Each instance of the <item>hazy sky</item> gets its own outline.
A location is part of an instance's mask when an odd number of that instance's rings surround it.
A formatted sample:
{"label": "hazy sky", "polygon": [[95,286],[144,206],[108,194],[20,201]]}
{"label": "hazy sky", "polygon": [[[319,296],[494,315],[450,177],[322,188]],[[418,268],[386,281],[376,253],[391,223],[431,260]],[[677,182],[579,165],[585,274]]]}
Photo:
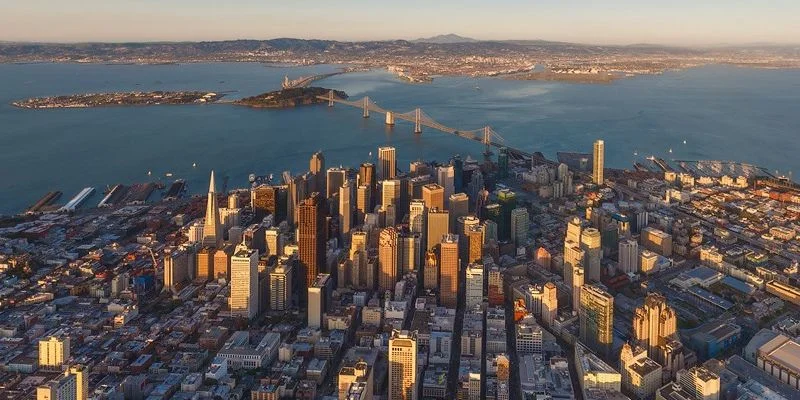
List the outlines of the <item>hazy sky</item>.
{"label": "hazy sky", "polygon": [[257,39],[288,37],[357,40],[411,39],[446,33],[455,33],[480,39],[542,39],[604,44],[656,43],[693,45],[704,44],[763,42],[800,43],[800,0],[465,0],[459,1],[305,0],[0,0],[0,41],[123,41]]}

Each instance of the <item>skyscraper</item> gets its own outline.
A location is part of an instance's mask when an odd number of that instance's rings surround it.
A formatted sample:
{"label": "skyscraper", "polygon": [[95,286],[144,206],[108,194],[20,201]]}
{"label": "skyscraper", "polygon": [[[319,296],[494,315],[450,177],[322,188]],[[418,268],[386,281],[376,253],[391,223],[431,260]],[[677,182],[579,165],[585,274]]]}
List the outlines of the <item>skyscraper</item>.
{"label": "skyscraper", "polygon": [[207,206],[203,228],[203,237],[202,244],[205,246],[217,246],[219,242],[221,242],[223,237],[221,227],[219,208],[217,202],[215,184],[214,171],[212,170],[211,172],[207,202]]}
{"label": "skyscraper", "polygon": [[663,339],[674,335],[677,331],[677,316],[674,310],[667,304],[667,300],[663,295],[656,293],[650,293],[646,297],[643,305],[635,309],[634,315],[632,323],[633,329],[633,339],[639,344],[645,347],[650,355],[652,355],[658,362],[658,348]]}
{"label": "skyscraper", "polygon": [[463,217],[469,215],[469,197],[464,193],[455,193],[449,196],[448,206],[447,208],[450,213],[451,222],[451,226],[455,226],[455,222],[457,221],[459,217]]}
{"label": "skyscraper", "polygon": [[36,400],[86,400],[88,397],[88,373],[81,366],[72,367],[60,375],[40,385],[36,389]]}
{"label": "skyscraper", "polygon": [[516,194],[512,191],[508,189],[500,189],[497,195],[501,210],[500,220],[496,221],[498,225],[498,237],[500,241],[505,241],[510,239],[510,223],[512,210],[516,208]]}
{"label": "skyscraper", "polygon": [[635,240],[628,239],[619,242],[618,256],[619,262],[618,264],[621,271],[625,273],[634,273],[638,271],[638,263],[639,257],[638,244]]}
{"label": "skyscraper", "polygon": [[471,309],[475,306],[482,304],[484,297],[484,269],[482,264],[472,263],[467,266],[465,274],[466,286],[465,302],[467,311]]}
{"label": "skyscraper", "polygon": [[318,151],[313,154],[309,162],[309,170],[312,179],[309,185],[309,192],[315,192],[326,193],[325,187],[325,178],[324,174],[325,168],[325,159],[322,152]]}
{"label": "skyscraper", "polygon": [[426,240],[427,244],[427,250],[431,250],[441,242],[443,236],[450,232],[449,223],[449,212],[443,209],[433,208],[428,211]]}
{"label": "skyscraper", "polygon": [[373,211],[371,207],[372,202],[372,198],[370,188],[368,185],[360,185],[357,187],[356,204],[356,208],[357,210],[356,215],[357,217],[355,225],[359,225],[363,223],[365,216]]}
{"label": "skyscraper", "polygon": [[386,212],[386,225],[391,226],[396,224],[396,217],[398,214],[398,209],[401,192],[401,184],[399,179],[392,179],[390,180],[385,180],[381,182],[381,211]]}
{"label": "skyscraper", "polygon": [[332,167],[327,170],[326,175],[326,198],[330,199],[337,193],[339,192],[339,188],[344,184],[347,179],[347,171],[340,167]]}
{"label": "skyscraper", "polygon": [[467,231],[466,235],[467,245],[467,258],[465,261],[470,263],[479,262],[482,260],[483,256],[484,230],[484,225],[478,225],[476,226],[470,226]]}
{"label": "skyscraper", "polygon": [[554,321],[557,314],[558,307],[557,288],[552,282],[548,282],[544,285],[542,299],[542,321],[546,327],[552,327]]}
{"label": "skyscraper", "polygon": [[409,211],[409,229],[413,232],[421,233],[421,234],[425,232],[425,225],[426,209],[424,201],[419,199],[415,199],[410,202]]}
{"label": "skyscraper", "polygon": [[353,187],[350,180],[345,180],[339,190],[339,226],[341,234],[341,241],[345,242],[348,237],[353,226],[353,206],[352,201],[353,191]]}
{"label": "skyscraper", "polygon": [[424,276],[423,285],[426,290],[438,289],[439,285],[439,279],[438,256],[435,251],[426,251],[424,258],[424,263],[423,270]]}
{"label": "skyscraper", "polygon": [[356,187],[363,185],[368,186],[369,198],[371,202],[366,208],[370,210],[374,207],[375,195],[376,188],[377,182],[376,169],[374,164],[370,163],[361,163],[359,170],[358,179],[356,183]]}
{"label": "skyscraper", "polygon": [[703,366],[696,366],[686,370],[678,371],[676,380],[681,386],[685,390],[690,394],[694,396],[694,400],[718,400],[720,397],[720,376]]}
{"label": "skyscraper", "polygon": [[205,246],[199,250],[196,256],[196,260],[195,267],[196,265],[195,280],[201,282],[205,282],[213,278],[214,270],[213,266],[215,249],[210,246]]}
{"label": "skyscraper", "polygon": [[595,140],[593,148],[593,182],[598,185],[602,185],[604,181],[604,140]]}
{"label": "skyscraper", "polygon": [[288,258],[284,258],[269,272],[270,296],[270,309],[274,311],[287,311],[291,306],[292,291],[293,285],[294,264],[292,260]]}
{"label": "skyscraper", "polygon": [[229,299],[229,303],[231,315],[243,317],[248,319],[252,318],[258,314],[259,295],[258,286],[258,251],[254,249],[250,249],[246,244],[240,242],[231,258],[231,291]]}
{"label": "skyscraper", "polygon": [[458,236],[453,234],[447,234],[441,239],[440,246],[440,261],[439,265],[440,275],[440,305],[449,308],[456,308],[458,301],[459,277],[459,268],[460,264],[459,255],[459,247]]}
{"label": "skyscraper", "polygon": [[527,240],[529,229],[530,220],[527,208],[516,208],[511,212],[510,225],[511,241],[518,247],[525,244]]}
{"label": "skyscraper", "polygon": [[300,262],[305,274],[307,287],[312,285],[318,274],[325,271],[325,219],[323,203],[324,201],[319,193],[315,192],[307,199],[302,202],[299,207],[298,220],[298,238],[297,238]]}
{"label": "skyscraper", "polygon": [[438,184],[426,184],[422,189],[422,197],[425,204],[428,209],[439,208],[437,209],[443,210],[445,209],[444,204],[444,188]]}
{"label": "skyscraper", "polygon": [[584,284],[580,291],[580,310],[579,314],[580,326],[580,340],[590,348],[599,354],[607,358],[610,354],[613,338],[613,308],[614,299],[608,292],[597,286],[590,284]]}
{"label": "skyscraper", "polygon": [[569,221],[567,227],[565,241],[571,241],[577,243],[581,243],[582,225],[580,219],[577,217],[575,217]]}
{"label": "skyscraper", "polygon": [[41,339],[38,344],[39,362],[39,366],[45,369],[55,369],[60,370],[62,365],[70,358],[70,338],[67,336],[62,337],[50,336],[45,339]]}
{"label": "skyscraper", "polygon": [[583,267],[584,265],[587,280],[592,281],[599,282],[601,275],[601,260],[602,254],[601,239],[601,235],[600,231],[594,228],[588,228],[581,234],[581,248],[584,252]]}
{"label": "skyscraper", "polygon": [[385,180],[394,179],[396,175],[396,151],[394,147],[383,146],[378,148],[378,157],[380,168],[379,174],[380,172],[379,180]]}
{"label": "skyscraper", "polygon": [[570,284],[572,291],[572,310],[579,313],[580,307],[581,292],[585,282],[585,271],[583,267],[580,263],[578,263],[572,266],[572,270]]}
{"label": "skyscraper", "polygon": [[452,165],[445,166],[439,166],[437,169],[437,183],[444,188],[444,198],[449,200],[450,196],[455,193],[455,174],[454,169]]}
{"label": "skyscraper", "polygon": [[416,332],[402,331],[393,330],[389,341],[388,368],[388,400],[417,400],[417,336]]}
{"label": "skyscraper", "polygon": [[398,232],[396,228],[392,227],[388,227],[381,230],[379,237],[378,257],[379,267],[379,288],[380,292],[393,291],[398,280],[399,268],[398,262],[399,258],[399,253]]}
{"label": "skyscraper", "polygon": [[322,327],[324,314],[327,312],[332,283],[329,274],[318,274],[313,283],[308,288],[308,299],[307,322],[307,327],[321,329]]}

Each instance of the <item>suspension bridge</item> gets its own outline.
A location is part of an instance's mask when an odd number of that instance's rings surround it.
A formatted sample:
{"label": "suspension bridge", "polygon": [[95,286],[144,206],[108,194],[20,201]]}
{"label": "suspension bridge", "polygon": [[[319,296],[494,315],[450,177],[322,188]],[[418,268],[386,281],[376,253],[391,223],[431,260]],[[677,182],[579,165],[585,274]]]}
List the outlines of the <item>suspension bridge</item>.
{"label": "suspension bridge", "polygon": [[462,130],[447,126],[438,122],[428,115],[420,107],[404,113],[399,113],[382,108],[367,96],[357,100],[349,100],[338,97],[332,89],[327,95],[316,96],[319,100],[327,100],[329,108],[338,103],[362,109],[363,118],[369,118],[371,113],[375,113],[385,115],[385,125],[394,126],[397,119],[414,123],[414,134],[421,134],[423,127],[429,128],[480,143],[485,146],[484,155],[488,156],[492,154],[492,147],[503,149],[512,157],[522,159],[529,159],[540,164],[556,165],[557,163],[547,159],[540,154],[527,152],[523,150],[507,146],[504,138],[489,126],[471,130]]}

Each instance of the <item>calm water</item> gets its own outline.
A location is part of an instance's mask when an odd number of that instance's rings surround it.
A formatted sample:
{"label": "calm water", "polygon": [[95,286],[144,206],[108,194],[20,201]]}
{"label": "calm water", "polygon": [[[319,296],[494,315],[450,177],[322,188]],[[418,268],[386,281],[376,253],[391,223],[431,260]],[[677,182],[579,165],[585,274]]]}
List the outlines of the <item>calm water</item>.
{"label": "calm water", "polygon": [[[311,152],[323,149],[328,165],[353,166],[368,159],[379,145],[392,144],[398,148],[399,165],[405,168],[412,159],[445,160],[455,153],[481,158],[480,145],[431,130],[416,138],[409,123],[400,122],[393,130],[387,130],[380,115],[364,121],[359,110],[348,107],[307,107],[288,110],[256,110],[224,104],[204,105],[56,110],[27,110],[12,108],[10,101],[29,97],[73,93],[142,90],[188,90],[231,91],[230,97],[237,98],[276,89],[285,74],[296,76],[331,71],[336,67],[277,68],[254,64],[202,64],[159,66],[129,66],[40,64],[32,65],[0,65],[0,213],[18,213],[49,190],[62,190],[62,203],[87,185],[101,190],[110,184],[186,178],[192,191],[204,191],[210,168],[230,178],[230,187],[246,185],[249,173],[264,174],[306,170]],[[440,122],[466,131],[490,124],[509,145],[554,156],[556,151],[590,151],[593,139],[605,138],[607,166],[628,168],[634,160],[633,152],[680,159],[724,159],[748,162],[784,172],[800,170],[800,70],[758,70],[716,66],[619,81],[609,85],[593,85],[507,81],[496,79],[442,78],[429,85],[408,85],[383,72],[349,74],[324,80],[319,85],[341,89],[357,99],[368,94],[383,107],[404,112],[419,106]],[[97,194],[86,204],[95,205],[101,196]],[[170,171],[174,178],[162,178]]]}

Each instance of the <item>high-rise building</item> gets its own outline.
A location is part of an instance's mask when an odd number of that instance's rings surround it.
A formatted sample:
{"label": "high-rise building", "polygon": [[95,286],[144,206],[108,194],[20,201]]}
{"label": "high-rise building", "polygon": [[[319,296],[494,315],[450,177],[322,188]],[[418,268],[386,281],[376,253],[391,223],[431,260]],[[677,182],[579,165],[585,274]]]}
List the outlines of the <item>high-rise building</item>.
{"label": "high-rise building", "polygon": [[512,210],[510,218],[510,227],[511,241],[518,247],[525,244],[527,240],[530,221],[529,214],[527,208],[517,208]]}
{"label": "high-rise building", "polygon": [[229,280],[230,274],[230,261],[236,247],[230,243],[225,243],[214,253],[213,264],[213,280],[222,279]]}
{"label": "high-rise building", "polygon": [[602,185],[604,181],[604,140],[595,140],[593,148],[593,182],[598,185]]}
{"label": "high-rise building", "polygon": [[318,274],[326,270],[325,265],[326,258],[325,247],[326,238],[324,209],[323,204],[324,201],[319,193],[315,192],[307,199],[302,202],[299,207],[298,222],[298,238],[297,238],[300,262],[306,277],[306,287],[312,285]]}
{"label": "high-rise building", "polygon": [[379,289],[381,293],[387,291],[393,291],[398,280],[399,274],[398,269],[399,253],[398,232],[396,228],[392,227],[388,227],[381,230],[379,237],[378,253],[379,271]]}
{"label": "high-rise building", "polygon": [[345,180],[339,189],[339,225],[341,236],[341,241],[345,242],[349,235],[353,225],[353,205],[352,201],[353,191],[353,187],[350,180]]}
{"label": "high-rise building", "polygon": [[478,305],[482,304],[484,297],[484,269],[482,264],[472,263],[467,266],[465,275],[466,285],[466,309],[468,310]]}
{"label": "high-rise building", "polygon": [[283,248],[285,244],[285,238],[278,227],[271,227],[265,231],[265,236],[266,250],[265,254],[268,256],[279,256],[283,255]]}
{"label": "high-rise building", "polygon": [[178,249],[164,255],[164,290],[169,290],[176,293],[181,289],[184,283],[188,280],[190,275],[189,270],[189,251],[182,249]]}
{"label": "high-rise building", "polygon": [[275,225],[285,220],[287,216],[288,197],[289,191],[288,186],[271,186],[266,184],[262,184],[251,189],[251,200],[250,204],[254,214],[255,221],[260,221],[268,215],[273,215]]}
{"label": "high-rise building", "polygon": [[663,362],[658,355],[658,349],[659,345],[664,339],[677,333],[677,316],[674,310],[667,304],[667,300],[663,295],[656,293],[650,293],[646,297],[643,305],[635,309],[634,315],[632,323],[633,329],[633,339],[647,350],[658,361]]}
{"label": "high-rise building", "polygon": [[439,289],[439,280],[438,255],[433,251],[426,251],[424,258],[423,274],[424,272],[423,287],[427,290]]}
{"label": "high-rise building", "polygon": [[380,167],[379,176],[379,180],[385,180],[394,179],[396,175],[396,151],[394,147],[383,146],[378,148],[378,158]]}
{"label": "high-rise building", "polygon": [[484,269],[487,270],[488,296],[488,300],[489,306],[494,307],[504,305],[505,298],[504,293],[504,283],[503,270],[501,270],[499,266],[493,263],[488,263],[484,265]]}
{"label": "high-rise building", "polygon": [[601,244],[601,235],[600,231],[594,228],[587,228],[582,232],[581,239],[581,248],[584,253],[583,265],[585,269],[586,277],[588,281],[600,282],[601,274],[601,259],[603,250]]}
{"label": "high-rise building", "polygon": [[558,307],[557,288],[552,282],[548,282],[543,286],[542,305],[542,321],[546,327],[552,327],[557,314]]}
{"label": "high-rise building", "polygon": [[70,338],[66,336],[61,337],[51,336],[45,339],[41,339],[38,344],[39,362],[39,366],[44,369],[56,369],[60,370],[62,365],[70,359]]}
{"label": "high-rise building", "polygon": [[437,209],[444,210],[445,208],[444,200],[445,198],[445,190],[441,185],[437,184],[426,184],[422,189],[422,197],[425,204],[428,209],[439,208]]}
{"label": "high-rise building", "polygon": [[472,263],[481,261],[483,257],[484,231],[484,225],[476,225],[474,226],[469,226],[466,233],[467,249],[466,253],[467,255],[465,262]]}
{"label": "high-rise building", "polygon": [[364,221],[365,216],[373,211],[371,207],[372,199],[370,188],[368,185],[361,185],[357,187],[356,202],[356,214],[357,218],[355,222],[355,226],[362,224]]}
{"label": "high-rise building", "polygon": [[424,234],[426,226],[425,222],[426,214],[426,209],[424,201],[419,199],[411,200],[409,208],[409,229],[413,232]]}
{"label": "high-rise building", "polygon": [[590,284],[584,284],[580,291],[580,309],[579,314],[580,326],[579,330],[580,334],[580,340],[590,348],[599,354],[609,357],[613,340],[613,328],[614,298],[607,292],[598,286]]}
{"label": "high-rise building", "polygon": [[76,365],[71,367],[58,376],[36,388],[36,400],[88,400],[88,371],[82,365]]}
{"label": "high-rise building", "polygon": [[362,163],[360,166],[356,187],[363,185],[367,185],[370,202],[365,209],[372,210],[374,207],[375,195],[377,183],[377,178],[375,165],[371,163]]}
{"label": "high-rise building", "polygon": [[678,371],[676,379],[683,389],[693,396],[694,400],[718,400],[720,396],[720,376],[703,366],[696,366],[686,370]]}
{"label": "high-rise building", "polygon": [[78,364],[69,367],[65,373],[70,375],[75,376],[76,384],[76,400],[88,400],[88,378],[89,372],[88,368],[82,365]]}
{"label": "high-rise building", "polygon": [[270,309],[274,311],[287,311],[291,306],[292,291],[293,285],[294,263],[292,259],[283,257],[269,273],[270,297]]}
{"label": "high-rise building", "polygon": [[332,282],[329,274],[318,274],[312,285],[308,286],[308,296],[307,325],[311,328],[321,329],[324,315],[330,302],[329,298],[332,290]]}
{"label": "high-rise building", "polygon": [[[580,285],[575,285],[574,282],[575,281],[574,272],[579,269],[582,273],[585,273],[582,265],[584,257],[584,251],[580,249],[579,243],[566,239],[565,244],[563,258],[563,275],[564,281],[573,295],[573,300],[579,300]],[[578,309],[578,301],[573,301],[573,311]]]}
{"label": "high-rise building", "polygon": [[466,217],[469,213],[469,197],[464,193],[456,193],[449,196],[448,210],[450,213],[451,222],[451,226],[454,226],[456,221],[461,217]]}
{"label": "high-rise building", "polygon": [[497,221],[498,227],[498,236],[500,241],[505,241],[510,239],[511,230],[510,227],[511,213],[516,207],[516,193],[508,189],[500,189],[497,194],[498,202],[501,209],[501,218]]}
{"label": "high-rise building", "polygon": [[199,250],[196,256],[196,260],[195,267],[196,265],[195,280],[201,282],[205,282],[209,280],[213,277],[214,266],[213,266],[215,250],[214,247],[209,246],[205,246]]}
{"label": "high-rise building", "polygon": [[618,259],[619,261],[618,265],[620,270],[624,273],[636,273],[638,270],[639,253],[638,244],[635,240],[628,239],[619,242],[618,249]]}
{"label": "high-rise building", "polygon": [[416,331],[412,332],[394,330],[391,335],[389,342],[388,366],[388,400],[417,400],[417,385],[418,381],[417,372],[417,335]]}
{"label": "high-rise building", "polygon": [[255,317],[258,313],[259,296],[258,285],[258,251],[250,248],[242,242],[236,248],[231,260],[231,276],[229,304],[231,315],[243,317],[249,319]]}
{"label": "high-rise building", "polygon": [[458,235],[448,234],[442,237],[439,250],[440,254],[440,261],[439,265],[440,273],[440,305],[449,308],[456,308],[458,301],[459,277],[459,265],[460,267]]}
{"label": "high-rise building", "polygon": [[570,276],[570,285],[572,289],[571,297],[572,301],[572,310],[575,312],[580,312],[580,307],[581,291],[584,285],[585,281],[585,271],[583,267],[580,263],[578,263],[572,266],[572,272]]}
{"label": "high-rise building", "polygon": [[565,241],[571,241],[577,243],[581,243],[582,225],[580,219],[577,217],[575,217],[568,222],[567,227]]}
{"label": "high-rise building", "polygon": [[404,231],[398,236],[399,252],[399,259],[398,266],[400,269],[400,276],[408,272],[417,271],[420,264],[422,255],[421,242],[421,236],[419,233]]}
{"label": "high-rise building", "polygon": [[620,363],[621,385],[625,390],[637,399],[642,400],[651,399],[662,383],[662,367],[649,357],[646,349],[625,343],[620,353]]}
{"label": "high-rise building", "polygon": [[[455,194],[455,175],[453,166],[449,165],[445,166],[441,166],[437,168],[437,183],[443,187],[444,193],[444,199],[449,199],[451,195]],[[448,207],[449,210],[449,204]]]}
{"label": "high-rise building", "polygon": [[347,179],[347,172],[344,168],[340,167],[330,167],[326,172],[326,198],[330,199],[337,193],[339,192],[339,188],[344,184]]}
{"label": "high-rise building", "polygon": [[447,210],[436,208],[428,209],[427,224],[427,233],[426,237],[427,247],[429,251],[436,247],[441,241],[443,236],[450,232],[449,221],[449,213]]}
{"label": "high-rise building", "polygon": [[325,159],[323,153],[320,151],[316,151],[312,156],[309,162],[309,171],[311,175],[311,179],[309,183],[309,193],[314,192],[326,193],[325,187],[325,178],[324,174],[325,168]]}
{"label": "high-rise building", "polygon": [[397,179],[393,179],[389,180],[385,180],[381,182],[381,211],[386,213],[386,226],[392,226],[397,223],[396,218],[398,214],[398,210],[401,192],[401,181]]}
{"label": "high-rise building", "polygon": [[217,199],[215,185],[214,171],[212,170],[211,172],[204,225],[203,226],[203,237],[202,244],[205,246],[217,246],[221,242],[223,238],[221,226],[219,208],[217,203]]}

